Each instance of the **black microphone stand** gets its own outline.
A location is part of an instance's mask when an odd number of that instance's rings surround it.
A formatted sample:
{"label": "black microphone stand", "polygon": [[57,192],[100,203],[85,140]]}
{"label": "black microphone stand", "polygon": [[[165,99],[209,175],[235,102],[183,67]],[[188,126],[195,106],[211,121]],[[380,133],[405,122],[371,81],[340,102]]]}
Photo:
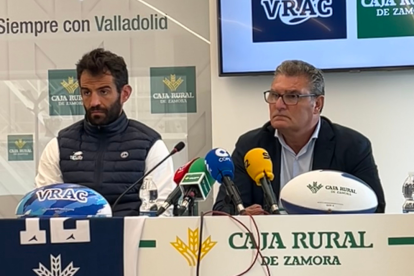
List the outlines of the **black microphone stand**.
{"label": "black microphone stand", "polygon": [[[177,209],[178,216],[194,216],[194,197],[192,196],[190,197],[189,198],[189,203],[186,209],[184,206],[184,209],[182,205],[177,206],[178,211]],[[184,214],[188,213],[187,214],[187,215]]]}
{"label": "black microphone stand", "polygon": [[173,217],[179,216],[180,211],[179,206],[179,201],[180,197],[178,197],[174,199],[171,203],[171,204],[173,207]]}
{"label": "black microphone stand", "polygon": [[175,202],[171,205],[173,205],[173,215],[174,217],[178,217],[179,215],[178,201],[176,202]]}
{"label": "black microphone stand", "polygon": [[192,200],[188,207],[188,216],[195,216],[194,211],[194,200]]}

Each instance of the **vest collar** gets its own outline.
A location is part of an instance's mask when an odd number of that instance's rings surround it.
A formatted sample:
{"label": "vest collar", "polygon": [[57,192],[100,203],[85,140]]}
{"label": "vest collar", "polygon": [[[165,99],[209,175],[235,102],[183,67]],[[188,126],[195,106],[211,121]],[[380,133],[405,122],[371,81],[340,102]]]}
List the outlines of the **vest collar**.
{"label": "vest collar", "polygon": [[85,116],[84,123],[84,128],[86,132],[87,133],[91,135],[109,135],[116,134],[120,133],[124,131],[128,125],[128,119],[124,111],[122,111],[121,115],[113,122],[107,125],[98,126],[90,124],[88,121],[86,117]]}

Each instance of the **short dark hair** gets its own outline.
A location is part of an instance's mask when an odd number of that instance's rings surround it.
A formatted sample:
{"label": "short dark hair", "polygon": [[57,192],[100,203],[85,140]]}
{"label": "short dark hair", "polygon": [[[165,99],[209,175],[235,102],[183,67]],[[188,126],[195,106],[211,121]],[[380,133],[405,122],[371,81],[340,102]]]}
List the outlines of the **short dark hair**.
{"label": "short dark hair", "polygon": [[275,77],[279,75],[284,75],[289,77],[300,76],[302,75],[307,77],[309,80],[310,88],[310,92],[315,94],[319,96],[325,94],[325,84],[323,75],[321,71],[310,64],[306,62],[299,60],[288,60],[283,62],[277,67],[275,73]]}
{"label": "short dark hair", "polygon": [[126,64],[123,57],[117,55],[109,51],[105,51],[105,50],[101,48],[97,48],[87,53],[80,59],[76,65],[77,77],[80,84],[81,74],[85,71],[87,71],[94,76],[97,76],[101,74],[110,74],[112,75],[118,92],[120,93],[124,85],[128,84],[128,72]]}

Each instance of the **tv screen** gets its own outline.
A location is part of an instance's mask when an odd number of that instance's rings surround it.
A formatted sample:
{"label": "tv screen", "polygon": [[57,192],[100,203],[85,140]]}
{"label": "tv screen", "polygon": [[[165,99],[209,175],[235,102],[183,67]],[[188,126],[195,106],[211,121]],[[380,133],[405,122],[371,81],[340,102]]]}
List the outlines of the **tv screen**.
{"label": "tv screen", "polygon": [[220,75],[266,74],[273,73],[275,69],[283,60],[298,59],[308,62],[323,70],[343,71],[406,67],[414,65],[414,55],[411,50],[414,46],[414,0],[218,0],[219,55]]}

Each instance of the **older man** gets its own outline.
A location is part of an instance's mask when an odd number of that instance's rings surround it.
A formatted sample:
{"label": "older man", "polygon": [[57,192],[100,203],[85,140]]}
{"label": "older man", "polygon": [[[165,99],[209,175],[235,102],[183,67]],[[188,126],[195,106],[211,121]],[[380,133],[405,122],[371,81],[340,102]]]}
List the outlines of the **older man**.
{"label": "older man", "polygon": [[[273,172],[275,177],[271,184],[278,199],[281,188],[293,178],[303,173],[317,169],[330,169],[349,173],[365,181],[376,193],[378,200],[377,213],[385,213],[385,200],[376,165],[374,160],[370,141],[361,134],[349,128],[333,123],[328,119],[320,115],[324,105],[325,84],[322,72],[310,64],[297,60],[290,60],[282,63],[276,70],[270,90],[264,92],[264,98],[269,107],[270,119],[263,127],[247,132],[239,138],[232,156],[235,166],[235,177],[234,181],[240,192],[241,197],[248,214],[256,215],[263,214],[266,209],[262,189],[256,185],[246,172],[243,161],[246,153],[253,148],[260,147],[266,149],[274,163]],[[233,206],[229,202],[224,186],[221,186],[213,209],[233,214],[235,213]]]}

